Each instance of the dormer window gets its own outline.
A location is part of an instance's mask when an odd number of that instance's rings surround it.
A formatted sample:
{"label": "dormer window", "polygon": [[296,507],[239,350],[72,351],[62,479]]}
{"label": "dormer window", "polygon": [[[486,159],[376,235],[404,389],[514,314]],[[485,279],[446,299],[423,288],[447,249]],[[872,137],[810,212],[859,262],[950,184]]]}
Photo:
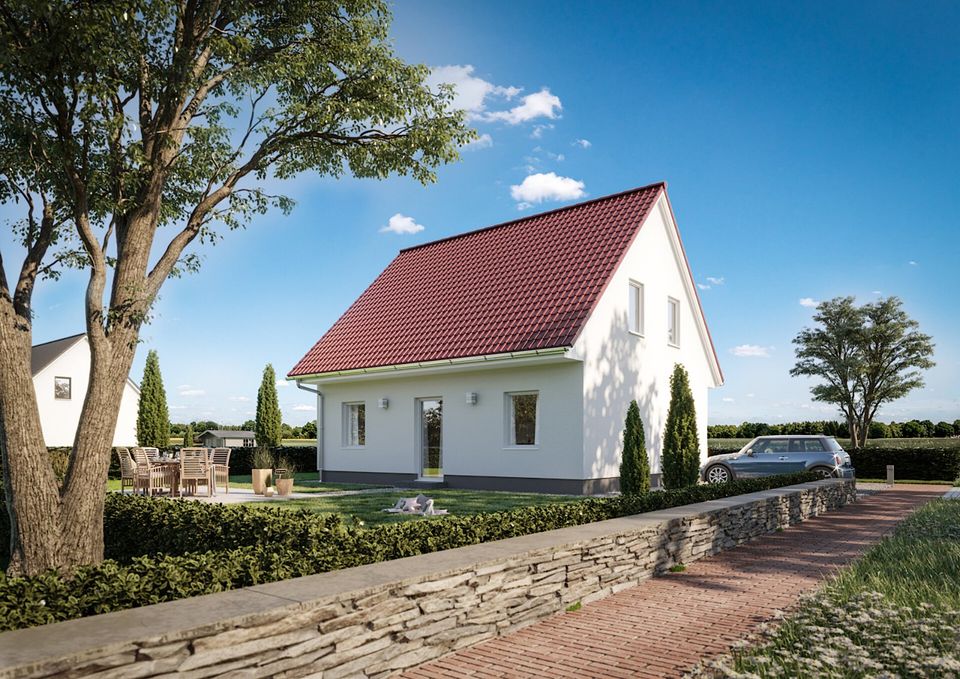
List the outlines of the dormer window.
{"label": "dormer window", "polygon": [[54,377],[54,395],[56,400],[71,400],[72,396],[72,381],[70,377]]}

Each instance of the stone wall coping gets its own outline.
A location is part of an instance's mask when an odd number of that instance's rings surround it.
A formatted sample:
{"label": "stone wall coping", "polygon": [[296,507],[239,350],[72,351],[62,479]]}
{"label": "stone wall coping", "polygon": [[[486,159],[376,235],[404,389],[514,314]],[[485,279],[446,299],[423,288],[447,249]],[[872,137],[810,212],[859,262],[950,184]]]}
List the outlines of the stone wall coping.
{"label": "stone wall coping", "polygon": [[776,499],[817,487],[850,483],[840,478],[812,482],[554,530],[302,577],[18,630],[0,633],[0,673],[38,663],[66,657],[80,662],[87,652],[98,657],[135,649],[134,643],[149,639],[152,646],[200,636],[235,627],[245,627],[281,618],[300,608],[334,600],[349,592],[361,596],[390,587],[403,586],[440,578],[469,566],[479,566],[546,550],[561,551],[567,546],[605,536],[626,534],[674,521],[692,521],[718,511],[744,506],[763,499]]}

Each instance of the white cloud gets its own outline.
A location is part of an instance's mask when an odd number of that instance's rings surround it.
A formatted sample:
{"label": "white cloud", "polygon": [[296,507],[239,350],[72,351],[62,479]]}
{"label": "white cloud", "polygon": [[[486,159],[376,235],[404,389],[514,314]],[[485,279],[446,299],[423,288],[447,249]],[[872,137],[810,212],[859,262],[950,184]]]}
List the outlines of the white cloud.
{"label": "white cloud", "polygon": [[578,199],[586,195],[584,190],[585,186],[584,182],[567,177],[559,176],[552,172],[528,175],[519,185],[511,185],[511,197],[519,203],[518,208],[523,209],[532,205],[546,201],[562,201]]}
{"label": "white cloud", "polygon": [[205,389],[195,388],[190,385],[180,385],[178,388],[179,395],[187,397],[192,396],[201,396],[206,394]]}
{"label": "white cloud", "polygon": [[804,297],[799,300],[799,304],[804,307],[809,308],[814,308],[818,306],[819,302],[810,297]]}
{"label": "white cloud", "polygon": [[731,403],[735,402],[735,399],[730,397],[725,397],[721,400],[726,403]]}
{"label": "white cloud", "polygon": [[711,285],[700,283],[696,283],[697,287],[701,290],[707,290],[711,289]]}
{"label": "white cloud", "polygon": [[451,84],[454,89],[454,96],[451,104],[452,108],[465,110],[470,118],[479,118],[486,108],[488,97],[501,97],[508,100],[520,93],[521,89],[510,86],[499,86],[473,75],[475,68],[471,65],[447,65],[433,68],[427,79],[427,84],[435,88],[441,84]]}
{"label": "white cloud", "polygon": [[397,213],[388,220],[388,225],[381,228],[379,232],[389,232],[397,234],[414,234],[424,230],[424,226],[415,222],[414,218]]}
{"label": "white cloud", "polygon": [[172,405],[168,407],[171,409],[169,410],[184,410],[188,408],[188,406],[182,405]]}
{"label": "white cloud", "polygon": [[747,393],[746,396],[748,398],[754,398],[755,396],[755,394],[753,393]]}
{"label": "white cloud", "polygon": [[907,263],[911,266],[918,266],[918,262],[914,260],[911,260]]}
{"label": "white cloud", "polygon": [[304,412],[312,412],[316,410],[316,405],[298,404],[289,409],[293,411]]}
{"label": "white cloud", "polygon": [[286,388],[290,387],[290,382],[282,378],[278,378],[275,383],[276,387],[281,388]]}
{"label": "white cloud", "polygon": [[477,138],[461,147],[464,150],[478,150],[491,147],[493,144],[493,140],[490,134],[484,133]]}
{"label": "white cloud", "polygon": [[553,119],[557,118],[562,108],[560,99],[551,93],[548,88],[544,87],[540,91],[522,97],[522,103],[506,111],[499,111],[487,113],[482,117],[489,121],[502,121],[512,125],[518,124],[542,117]]}
{"label": "white cloud", "polygon": [[717,286],[723,285],[725,282],[725,277],[712,277],[708,276],[706,279],[709,284]]}
{"label": "white cloud", "polygon": [[542,138],[544,131],[555,129],[553,124],[539,124],[535,125],[530,135],[531,138],[538,139]]}
{"label": "white cloud", "polygon": [[230,401],[239,402],[248,402],[251,400],[249,397],[243,396],[230,396],[229,399]]}
{"label": "white cloud", "polygon": [[770,356],[770,350],[774,347],[767,347],[758,345],[745,344],[739,345],[731,349],[731,353],[738,357],[755,357],[766,358]]}
{"label": "white cloud", "polygon": [[589,149],[592,145],[590,141],[586,139],[576,139],[572,144],[579,146],[584,149]]}
{"label": "white cloud", "polygon": [[874,290],[873,289],[872,294],[877,295],[881,295],[883,294],[881,290]]}
{"label": "white cloud", "polygon": [[546,154],[548,158],[557,162],[561,162],[565,160],[565,154],[556,154],[548,151]]}

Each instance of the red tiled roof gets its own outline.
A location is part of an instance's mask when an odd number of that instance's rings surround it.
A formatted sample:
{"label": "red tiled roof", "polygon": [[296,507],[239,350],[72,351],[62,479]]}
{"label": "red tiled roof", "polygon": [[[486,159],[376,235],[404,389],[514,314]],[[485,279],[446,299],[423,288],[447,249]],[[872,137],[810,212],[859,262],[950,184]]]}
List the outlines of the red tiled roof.
{"label": "red tiled roof", "polygon": [[294,376],[511,352],[572,346],[615,270],[665,186],[659,183],[406,249],[399,254],[288,374]]}

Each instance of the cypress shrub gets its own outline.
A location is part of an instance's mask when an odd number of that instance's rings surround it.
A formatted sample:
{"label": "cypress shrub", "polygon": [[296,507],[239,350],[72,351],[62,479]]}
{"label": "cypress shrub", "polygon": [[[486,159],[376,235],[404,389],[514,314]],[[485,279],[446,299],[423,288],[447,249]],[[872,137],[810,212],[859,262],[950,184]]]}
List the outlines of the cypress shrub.
{"label": "cypress shrub", "polygon": [[182,447],[188,448],[190,447],[194,447],[194,432],[192,424],[188,424],[185,429],[183,439]]}
{"label": "cypress shrub", "polygon": [[136,429],[138,444],[142,446],[161,448],[167,448],[169,444],[170,429],[169,414],[157,353],[154,349],[148,352],[140,389],[140,395]]}
{"label": "cypress shrub", "polygon": [[648,492],[650,488],[650,471],[645,442],[644,430],[637,400],[632,400],[628,408],[623,435],[623,449],[620,470],[620,489],[622,494],[632,494]]}
{"label": "cypress shrub", "polygon": [[282,438],[282,422],[276,387],[276,378],[274,370],[271,364],[267,364],[264,370],[261,384],[258,390],[255,425],[256,443],[260,446],[270,449],[275,448],[280,445]]}
{"label": "cypress shrub", "polygon": [[665,430],[662,463],[662,478],[666,488],[673,489],[696,485],[698,481],[700,453],[697,429],[695,406],[687,372],[681,364],[676,364],[670,380],[671,397]]}

